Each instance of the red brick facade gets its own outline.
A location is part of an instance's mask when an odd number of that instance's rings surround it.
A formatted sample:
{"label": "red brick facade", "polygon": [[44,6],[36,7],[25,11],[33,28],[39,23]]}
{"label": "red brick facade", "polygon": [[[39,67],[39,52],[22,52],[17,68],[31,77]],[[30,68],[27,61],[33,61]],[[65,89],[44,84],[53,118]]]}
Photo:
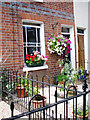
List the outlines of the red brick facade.
{"label": "red brick facade", "polygon": [[[60,69],[57,64],[57,59],[58,61],[59,57],[57,54],[50,54],[49,50],[48,52],[47,43],[48,39],[52,33],[53,34],[57,35],[61,34],[61,24],[70,25],[74,27],[74,23],[73,8],[73,3],[71,2],[55,2],[35,3],[20,3],[14,4],[6,2],[0,5],[0,16],[2,16],[2,23],[0,29],[0,55],[2,55],[2,60],[3,62],[7,57],[7,59],[4,64],[1,64],[7,68],[18,70],[21,69],[19,70],[23,69],[24,65],[24,59],[23,40],[22,21],[24,19],[40,21],[44,23],[44,29],[45,45],[45,49],[48,60],[46,64],[48,65],[48,69],[44,70],[35,71],[32,73],[38,73],[40,76],[41,74],[43,75],[47,74],[48,75],[51,77],[53,77],[60,73]],[[58,24],[55,29],[52,29],[52,25],[55,25],[58,21]],[[1,29],[2,27],[2,31],[1,33]],[[2,38],[1,36],[2,33]],[[1,9],[2,7],[2,11]],[[36,13],[35,11],[36,9]],[[2,50],[2,54],[1,53]]]}

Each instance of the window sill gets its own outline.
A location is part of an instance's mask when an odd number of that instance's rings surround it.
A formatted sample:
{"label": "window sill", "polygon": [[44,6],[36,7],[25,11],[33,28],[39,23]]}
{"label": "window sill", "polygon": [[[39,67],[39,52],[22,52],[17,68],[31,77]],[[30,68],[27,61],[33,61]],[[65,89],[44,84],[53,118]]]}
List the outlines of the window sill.
{"label": "window sill", "polygon": [[32,71],[39,70],[48,69],[48,66],[46,65],[42,66],[36,67],[25,67],[24,66],[23,71]]}

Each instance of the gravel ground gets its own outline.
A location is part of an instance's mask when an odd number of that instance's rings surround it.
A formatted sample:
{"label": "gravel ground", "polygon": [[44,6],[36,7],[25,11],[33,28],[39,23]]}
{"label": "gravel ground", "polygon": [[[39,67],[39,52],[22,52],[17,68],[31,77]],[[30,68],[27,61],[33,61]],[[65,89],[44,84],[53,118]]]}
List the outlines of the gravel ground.
{"label": "gravel ground", "polygon": [[[3,118],[6,118],[11,116],[10,109],[10,105],[9,105],[3,101],[1,101],[0,104],[0,120]],[[64,104],[59,104],[57,108],[58,117],[59,119],[60,115],[61,113],[63,118],[64,113]],[[69,112],[68,110],[69,116],[69,118],[72,118],[72,113],[73,109],[72,111],[73,105],[73,100],[69,100],[71,101],[68,101],[68,105],[69,109],[68,108]],[[50,97],[50,103],[55,103],[55,96],[54,98],[55,88],[53,87],[51,88]],[[79,97],[77,101],[79,105],[80,104],[83,104],[83,97]],[[49,100],[47,95],[48,91],[48,88],[44,88],[46,89],[43,91],[45,91],[45,95],[47,98],[47,103],[49,103]],[[20,112],[16,110],[14,110],[14,115],[16,115],[20,114]],[[82,91],[82,85],[78,85],[78,90],[81,91]],[[55,107],[52,107],[51,109],[51,113],[53,109],[54,111],[54,116],[55,114]],[[58,97],[57,101],[63,100],[59,98]],[[60,92],[59,88],[58,91],[59,92]],[[88,101],[88,97],[87,95],[87,99]],[[26,116],[25,118],[27,118]]]}

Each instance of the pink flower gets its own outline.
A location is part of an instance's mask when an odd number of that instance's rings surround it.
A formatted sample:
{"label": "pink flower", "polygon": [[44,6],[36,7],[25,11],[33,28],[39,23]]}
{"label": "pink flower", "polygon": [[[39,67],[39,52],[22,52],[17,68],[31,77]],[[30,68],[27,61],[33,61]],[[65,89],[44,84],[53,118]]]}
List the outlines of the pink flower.
{"label": "pink flower", "polygon": [[69,49],[67,52],[70,53]]}
{"label": "pink flower", "polygon": [[55,37],[55,35],[52,36]]}
{"label": "pink flower", "polygon": [[40,53],[37,51],[33,51],[34,55],[38,55]]}
{"label": "pink flower", "polygon": [[68,43],[71,44],[71,42],[72,41],[68,40]]}
{"label": "pink flower", "polygon": [[60,44],[60,40],[61,40],[59,37],[58,41]]}
{"label": "pink flower", "polygon": [[61,41],[64,42],[64,40]]}
{"label": "pink flower", "polygon": [[69,50],[69,47],[66,48]]}

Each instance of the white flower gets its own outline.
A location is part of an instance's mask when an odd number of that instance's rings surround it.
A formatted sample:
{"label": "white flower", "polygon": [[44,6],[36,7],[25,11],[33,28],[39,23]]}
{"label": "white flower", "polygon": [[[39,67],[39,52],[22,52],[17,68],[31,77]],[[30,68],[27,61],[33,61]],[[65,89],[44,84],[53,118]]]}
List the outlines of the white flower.
{"label": "white flower", "polygon": [[50,42],[49,45],[52,45],[52,42]]}
{"label": "white flower", "polygon": [[55,39],[52,41],[55,42]]}

